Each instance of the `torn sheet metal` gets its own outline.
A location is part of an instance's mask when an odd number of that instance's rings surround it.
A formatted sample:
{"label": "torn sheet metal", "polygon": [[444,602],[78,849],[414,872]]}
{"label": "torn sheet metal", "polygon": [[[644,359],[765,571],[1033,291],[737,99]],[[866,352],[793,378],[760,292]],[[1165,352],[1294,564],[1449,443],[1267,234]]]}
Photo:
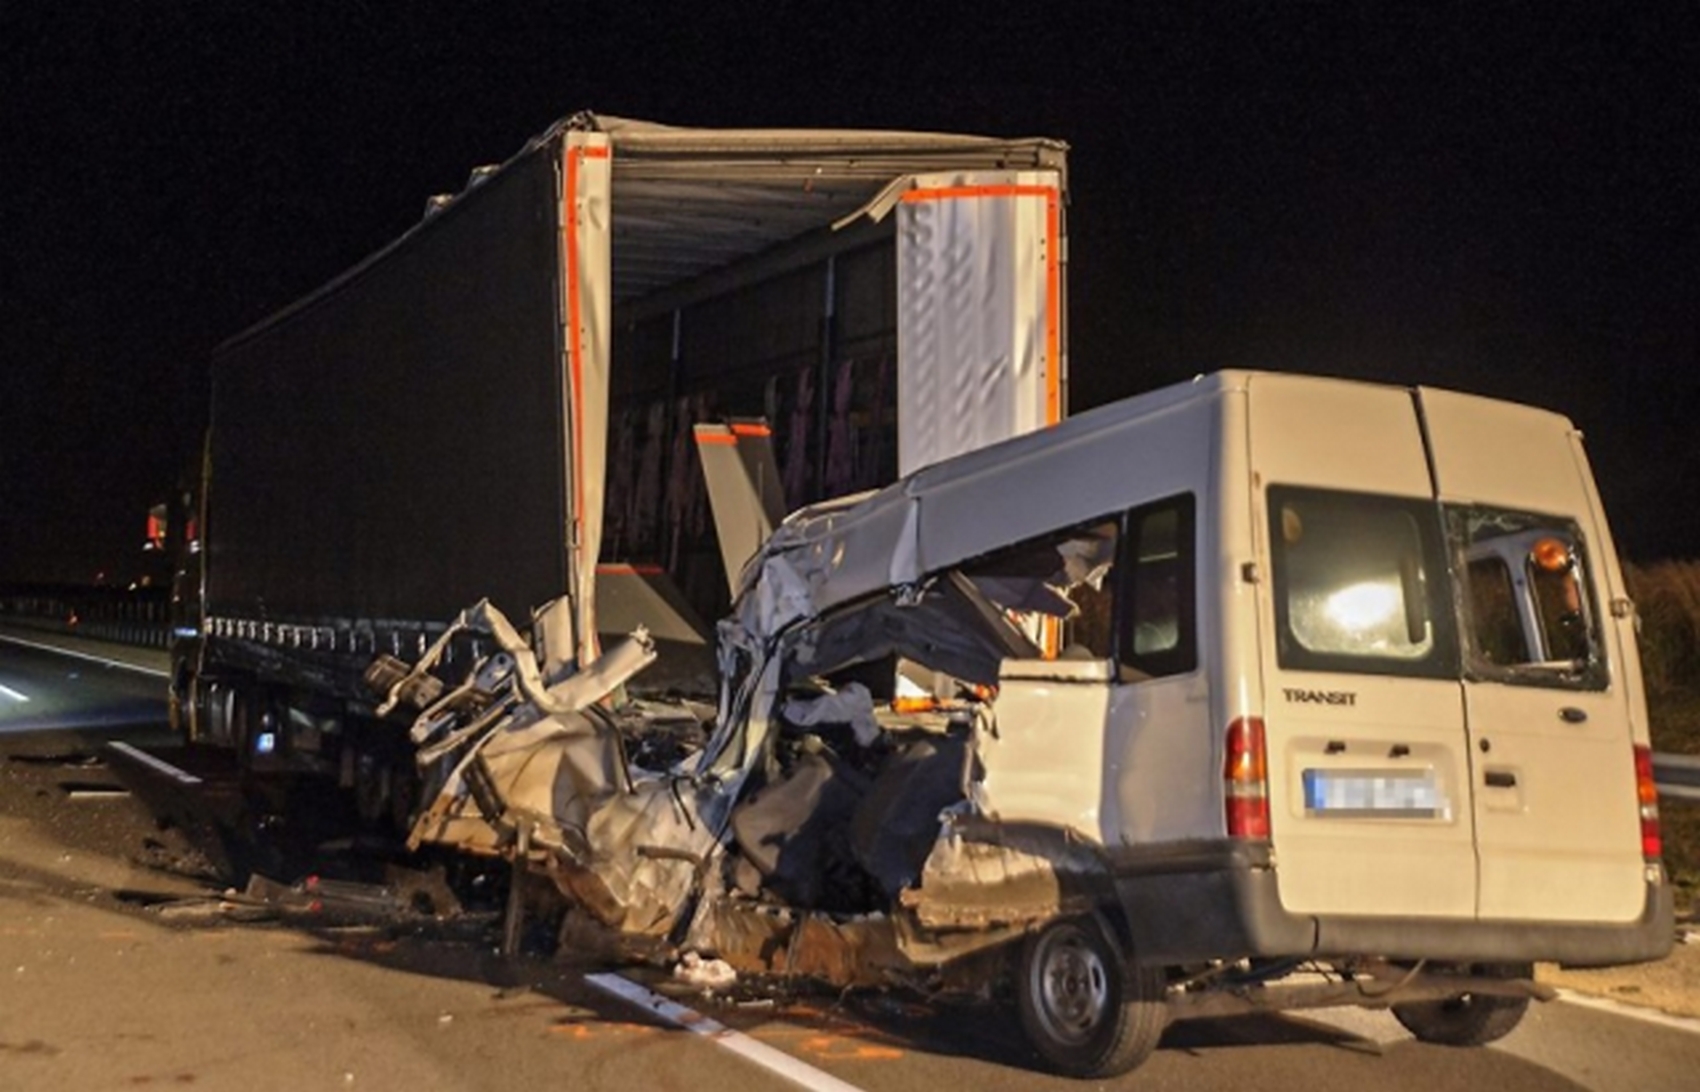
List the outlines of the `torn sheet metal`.
{"label": "torn sheet metal", "polygon": [[1028,925],[1089,911],[1105,896],[1110,874],[1099,847],[1053,827],[999,823],[979,818],[965,809],[950,818],[925,863],[919,887],[903,891],[900,901],[923,927],[940,930],[981,929],[998,925]]}
{"label": "torn sheet metal", "polygon": [[745,974],[809,977],[841,986],[878,986],[904,981],[914,970],[914,965],[900,950],[897,925],[887,916],[834,917],[823,913],[798,911],[725,898],[706,901],[689,932],[689,942],[715,952],[730,965]]}
{"label": "torn sheet metal", "polygon": [[[427,701],[412,732],[431,774],[431,803],[414,827],[412,839],[500,857],[549,878],[571,907],[575,937],[601,933],[607,950],[646,955],[692,950],[723,959],[741,972],[805,975],[844,985],[897,981],[1015,939],[1055,915],[1087,911],[1107,883],[1098,851],[1058,830],[1017,827],[989,820],[977,743],[995,731],[982,696],[955,703],[929,694],[925,717],[888,710],[858,683],[835,688],[824,679],[838,669],[901,659],[931,673],[936,687],[995,684],[1001,663],[1038,654],[1000,598],[1031,604],[1034,584],[1088,582],[1103,552],[1090,535],[1066,536],[1021,555],[993,581],[954,570],[843,602],[811,581],[827,574],[789,563],[809,551],[787,554],[783,528],[745,578],[753,582],[740,608],[759,598],[765,575],[778,576],[777,597],[802,613],[775,630],[758,610],[722,623],[718,653],[723,674],[715,728],[698,749],[657,748],[638,726],[655,724],[655,708],[608,703],[655,655],[642,631],[574,674],[553,679],[517,632],[486,603],[464,614],[451,629],[488,633],[497,647],[455,686],[422,684],[451,635],[413,668],[374,672],[393,701],[408,693]],[[829,524],[853,505],[811,510]],[[649,762],[633,763],[627,744],[641,739]]]}

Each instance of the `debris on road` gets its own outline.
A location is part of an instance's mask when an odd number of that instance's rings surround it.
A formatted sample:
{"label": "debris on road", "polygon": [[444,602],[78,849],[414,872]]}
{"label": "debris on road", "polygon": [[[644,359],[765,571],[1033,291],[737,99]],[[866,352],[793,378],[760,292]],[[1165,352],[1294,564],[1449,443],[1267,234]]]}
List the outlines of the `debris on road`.
{"label": "debris on road", "polygon": [[723,960],[715,958],[703,958],[698,952],[692,951],[685,954],[674,970],[673,977],[677,980],[702,989],[710,993],[728,988],[736,984],[738,976],[733,967]]}

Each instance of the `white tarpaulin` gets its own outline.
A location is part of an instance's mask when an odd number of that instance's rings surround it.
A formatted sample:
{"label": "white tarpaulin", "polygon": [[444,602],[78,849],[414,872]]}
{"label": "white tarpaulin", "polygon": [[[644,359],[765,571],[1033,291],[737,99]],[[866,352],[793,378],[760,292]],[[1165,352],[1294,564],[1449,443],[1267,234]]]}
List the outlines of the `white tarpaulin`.
{"label": "white tarpaulin", "polygon": [[917,175],[898,205],[898,453],[900,474],[1060,421],[1063,413],[1065,354],[1063,349],[1061,180],[1056,171],[971,171]]}

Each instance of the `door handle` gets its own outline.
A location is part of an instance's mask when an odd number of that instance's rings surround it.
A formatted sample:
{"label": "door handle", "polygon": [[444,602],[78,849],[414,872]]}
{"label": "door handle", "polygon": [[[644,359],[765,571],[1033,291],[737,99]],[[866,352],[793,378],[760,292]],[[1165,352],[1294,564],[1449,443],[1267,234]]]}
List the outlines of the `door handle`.
{"label": "door handle", "polygon": [[1514,772],[1506,770],[1487,770],[1484,775],[1485,786],[1497,788],[1515,788],[1517,783],[1517,778]]}
{"label": "door handle", "polygon": [[1562,707],[1559,712],[1561,719],[1570,724],[1579,724],[1588,720],[1586,711],[1577,707]]}

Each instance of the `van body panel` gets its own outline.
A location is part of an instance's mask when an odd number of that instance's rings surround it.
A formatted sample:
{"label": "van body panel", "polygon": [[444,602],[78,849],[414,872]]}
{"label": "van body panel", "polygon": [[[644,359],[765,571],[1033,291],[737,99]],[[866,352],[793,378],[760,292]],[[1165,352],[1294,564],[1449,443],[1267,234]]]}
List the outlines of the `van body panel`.
{"label": "van body panel", "polygon": [[[1268,748],[1271,819],[1283,904],[1296,912],[1474,917],[1477,889],[1467,730],[1457,677],[1412,677],[1438,655],[1441,557],[1429,498],[1432,492],[1423,436],[1409,391],[1354,383],[1258,375],[1251,383],[1250,466],[1265,505],[1263,520],[1273,569],[1263,661],[1263,714]],[[1412,596],[1424,595],[1425,636],[1408,643],[1404,633]]]}
{"label": "van body panel", "polygon": [[1473,681],[1466,686],[1472,735],[1489,749],[1478,752],[1475,799],[1480,865],[1480,916],[1486,919],[1542,919],[1590,921],[1631,921],[1642,911],[1645,865],[1640,853],[1638,801],[1622,698],[1619,694],[1564,691]]}
{"label": "van body panel", "polygon": [[1499,504],[1527,511],[1569,515],[1593,523],[1582,492],[1578,470],[1570,454],[1571,422],[1557,414],[1527,406],[1432,388],[1417,389],[1432,455],[1439,497],[1454,502]]}
{"label": "van body panel", "polygon": [[[1645,861],[1641,857],[1625,647],[1609,608],[1616,567],[1602,562],[1609,547],[1570,423],[1554,413],[1446,391],[1422,389],[1420,395],[1441,500],[1453,506],[1487,505],[1542,517],[1521,533],[1485,531],[1466,548],[1467,590],[1480,565],[1502,575],[1518,602],[1525,659],[1556,662],[1562,652],[1544,648],[1538,572],[1529,559],[1531,542],[1572,538],[1579,579],[1569,585],[1575,626],[1590,631],[1586,643],[1604,671],[1592,678],[1529,674],[1483,679],[1481,662],[1502,655],[1483,646],[1482,634],[1467,645],[1464,687],[1470,735],[1477,754],[1475,799],[1480,876],[1479,914],[1486,919],[1632,920],[1641,910]],[[1485,631],[1489,621],[1478,613],[1474,625]],[[1479,593],[1465,590],[1467,610]]]}
{"label": "van body panel", "polygon": [[[1225,727],[1237,719],[1261,716],[1263,708],[1263,658],[1269,556],[1261,497],[1250,469],[1251,417],[1248,391],[1243,378],[1224,392],[1218,403],[1218,430],[1210,476],[1215,494],[1207,507],[1212,516],[1200,522],[1200,617],[1204,662],[1220,664],[1220,684],[1213,688],[1210,731],[1212,751],[1208,770],[1221,771],[1225,760]],[[1213,779],[1215,826],[1199,826],[1198,831],[1225,832],[1221,780]]]}
{"label": "van body panel", "polygon": [[1401,496],[1427,497],[1432,494],[1422,434],[1407,389],[1347,381],[1283,375],[1257,374],[1249,380],[1251,412],[1250,470],[1266,484],[1312,485]]}
{"label": "van body panel", "polygon": [[[1476,911],[1476,871],[1473,822],[1469,807],[1469,763],[1456,682],[1276,671],[1265,722],[1269,741],[1270,801],[1284,905],[1297,912],[1472,917]],[[1411,800],[1354,798],[1380,784],[1394,791],[1406,779],[1416,788]],[[1341,696],[1353,704],[1329,704],[1312,700],[1316,695]]]}
{"label": "van body panel", "polygon": [[1156,405],[1146,412],[1106,421],[1102,427],[1087,432],[1080,427],[1092,415],[1082,415],[1047,430],[990,447],[923,471],[911,480],[924,490],[917,533],[916,561],[922,573],[1038,532],[1117,512],[1145,500],[1198,488],[1210,463],[1211,401],[1206,390],[1188,391],[1193,396]]}
{"label": "van body panel", "polygon": [[1596,537],[1593,559],[1603,610],[1600,622],[1604,630],[1609,655],[1614,665],[1613,680],[1623,691],[1626,699],[1632,743],[1647,746],[1650,742],[1644,683],[1637,639],[1637,621],[1633,604],[1628,595],[1618,556],[1597,490],[1580,432],[1572,430],[1567,437]]}
{"label": "van body panel", "polygon": [[1220,791],[1212,782],[1178,786],[1171,771],[1186,769],[1213,769],[1221,763],[1216,756],[1216,733],[1211,730],[1213,697],[1205,672],[1193,673],[1115,686],[1111,693],[1105,737],[1103,840],[1107,845],[1137,845],[1183,840],[1204,831],[1216,831],[1223,821]]}
{"label": "van body panel", "polygon": [[1050,824],[1095,841],[1102,841],[1106,747],[1104,741],[1111,688],[1107,685],[1109,665],[1106,661],[1006,660],[1001,664],[998,696],[994,707],[995,723],[991,730],[977,733],[976,748],[984,773],[982,778],[987,812],[996,819]]}

